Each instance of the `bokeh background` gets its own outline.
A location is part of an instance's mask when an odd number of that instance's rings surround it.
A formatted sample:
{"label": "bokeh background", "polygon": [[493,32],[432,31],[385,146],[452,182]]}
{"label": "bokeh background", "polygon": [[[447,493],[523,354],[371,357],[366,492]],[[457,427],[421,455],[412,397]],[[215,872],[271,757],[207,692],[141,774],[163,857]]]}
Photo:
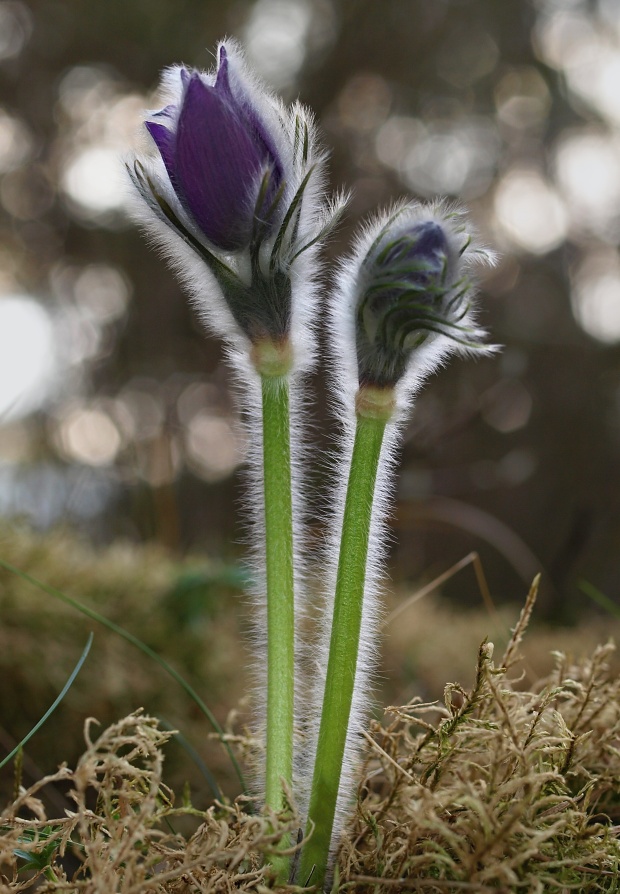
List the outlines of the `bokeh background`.
{"label": "bokeh background", "polygon": [[[204,586],[240,587],[228,576],[243,554],[239,506],[245,448],[219,343],[203,333],[169,272],[127,219],[121,157],[139,143],[142,109],[156,107],[159,70],[174,61],[209,68],[220,36],[236,36],[263,79],[288,100],[298,96],[315,110],[331,155],[332,186],[354,191],[347,219],[327,250],[330,261],[346,250],[358,219],[404,195],[427,199],[443,194],[466,204],[485,242],[500,254],[500,264],[482,281],[483,320],[504,350],[496,359],[454,363],[427,385],[406,433],[394,515],[389,571],[396,591],[410,590],[477,550],[496,604],[520,602],[533,573],[543,571],[540,618],[582,625],[598,611],[579,586],[585,578],[614,599],[620,580],[620,4],[615,0],[244,0],[214,3],[203,0],[1,0],[0,5],[0,514],[5,518],[4,549],[68,588],[78,580],[70,564],[90,542],[97,569],[120,560],[109,544],[146,544],[148,561],[168,569],[159,583],[144,584],[161,607],[178,588],[170,564],[183,568],[179,643],[200,642],[219,602],[204,615]],[[80,648],[54,619],[42,621],[35,644],[17,633],[44,609],[14,594],[4,615],[6,668],[54,654],[59,684]],[[147,629],[154,602],[140,601],[141,574],[119,574],[94,596],[117,618],[134,618],[139,629]],[[464,570],[443,588],[453,615],[442,616],[442,630],[460,630],[462,607],[481,602],[476,576]],[[323,370],[314,381],[317,448],[326,449],[338,423],[327,414]],[[34,717],[39,705],[25,682],[9,726],[16,736],[27,704]],[[229,679],[213,691],[223,715],[239,694]],[[43,562],[59,530],[81,543]],[[151,641],[164,651],[174,622],[163,613]],[[46,663],[35,672],[46,681],[39,706],[59,687]],[[15,527],[34,529],[11,553]],[[107,691],[100,714],[119,705]],[[319,496],[325,483],[317,473],[313,482]],[[208,674],[197,658],[194,672]]]}

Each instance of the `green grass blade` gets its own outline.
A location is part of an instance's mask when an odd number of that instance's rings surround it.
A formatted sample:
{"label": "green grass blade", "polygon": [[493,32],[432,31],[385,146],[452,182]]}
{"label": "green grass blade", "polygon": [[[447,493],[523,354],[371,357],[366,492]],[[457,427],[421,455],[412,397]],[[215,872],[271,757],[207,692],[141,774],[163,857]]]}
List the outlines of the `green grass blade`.
{"label": "green grass blade", "polygon": [[178,683],[197,706],[215,730],[228,754],[244,792],[248,792],[245,781],[240,767],[229,744],[226,742],[223,730],[210,710],[190,684],[170,664],[136,636],[83,604],[15,567],[4,560],[0,559],[0,567],[21,578],[40,590],[72,607],[81,613],[117,634],[133,645],[153,660],[170,676]]}
{"label": "green grass blade", "polygon": [[593,584],[584,580],[579,580],[578,586],[584,594],[616,618],[620,618],[620,607],[609,597],[596,588]]}
{"label": "green grass blade", "polygon": [[194,747],[185,736],[181,733],[168,721],[165,718],[159,717],[160,724],[163,728],[174,732],[174,739],[193,761],[205,778],[210,789],[213,795],[216,800],[222,801],[222,793],[213,775]]}
{"label": "green grass blade", "polygon": [[5,758],[0,763],[1,770],[36,733],[44,724],[61,702],[73,683],[81,669],[89,653],[94,637],[92,631],[89,635],[86,645],[79,660],[60,693],[50,707],[36,724]]}

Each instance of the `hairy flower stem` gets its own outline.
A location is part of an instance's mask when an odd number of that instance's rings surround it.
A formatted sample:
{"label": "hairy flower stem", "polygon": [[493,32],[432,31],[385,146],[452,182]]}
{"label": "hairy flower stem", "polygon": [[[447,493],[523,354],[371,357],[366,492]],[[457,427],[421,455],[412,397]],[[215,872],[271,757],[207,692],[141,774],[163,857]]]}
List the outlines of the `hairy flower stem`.
{"label": "hairy flower stem", "polygon": [[365,415],[367,408],[361,408],[358,400],[357,424],[345,502],[325,689],[313,777],[306,834],[311,836],[302,853],[299,883],[304,885],[308,880],[321,891],[326,873],[355,683],[362,617],[373,500],[383,437],[389,412]]}
{"label": "hairy flower stem", "polygon": [[[262,389],[264,490],[266,574],[267,596],[267,710],[265,802],[267,806],[279,812],[286,806],[283,784],[292,787],[294,706],[294,652],[295,630],[294,601],[293,529],[290,452],[289,386],[287,376],[262,375]],[[273,857],[271,862],[281,879],[287,877],[289,858]]]}

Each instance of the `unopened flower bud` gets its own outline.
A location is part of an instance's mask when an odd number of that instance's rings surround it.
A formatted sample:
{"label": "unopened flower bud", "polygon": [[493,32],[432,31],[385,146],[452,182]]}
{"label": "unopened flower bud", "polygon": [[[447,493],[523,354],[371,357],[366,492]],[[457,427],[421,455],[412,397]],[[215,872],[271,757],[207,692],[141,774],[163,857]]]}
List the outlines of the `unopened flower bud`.
{"label": "unopened flower bud", "polygon": [[425,206],[409,202],[379,219],[359,239],[354,256],[343,267],[339,283],[340,305],[333,318],[341,335],[336,349],[355,356],[355,386],[363,391],[381,389],[389,393],[412,373],[415,377],[414,388],[450,351],[488,351],[493,349],[483,343],[485,332],[476,326],[474,316],[475,287],[470,275],[473,262],[490,260],[489,254],[474,246],[466,231],[462,213],[440,204]]}

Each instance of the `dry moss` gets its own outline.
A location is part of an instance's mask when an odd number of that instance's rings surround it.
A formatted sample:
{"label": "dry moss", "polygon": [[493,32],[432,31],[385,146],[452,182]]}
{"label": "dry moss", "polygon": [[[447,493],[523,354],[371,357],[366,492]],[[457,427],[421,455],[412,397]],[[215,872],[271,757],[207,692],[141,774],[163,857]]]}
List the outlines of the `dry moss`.
{"label": "dry moss", "polygon": [[[13,803],[1,814],[0,863],[5,891],[54,891],[111,894],[117,892],[165,892],[169,894],[196,891],[264,891],[270,872],[261,859],[279,843],[283,834],[298,826],[298,819],[292,815],[287,821],[249,814],[247,801],[239,799],[232,805],[216,805],[203,813],[187,805],[176,809],[173,796],[162,781],[163,747],[171,735],[158,729],[157,720],[137,712],[106,729],[97,739],[91,741],[92,721],[87,722],[85,734],[87,747],[74,771],[64,767],[27,789],[22,789]],[[69,784],[72,807],[62,818],[48,818],[41,791],[51,784]],[[200,823],[194,834],[188,837],[175,833],[172,826],[179,817],[195,817]],[[71,872],[66,868],[77,861],[77,869]]]}
{"label": "dry moss", "polygon": [[620,817],[620,678],[610,672],[611,644],[597,647],[590,658],[573,666],[557,653],[553,672],[528,690],[520,690],[516,669],[518,648],[536,595],[533,590],[502,661],[495,667],[490,644],[484,643],[479,652],[474,686],[468,693],[456,683],[445,687],[444,706],[426,705],[417,700],[403,707],[387,709],[390,725],[372,727],[372,746],[354,820],[340,852],[342,888],[373,892],[418,889],[434,893],[450,890],[543,892],[548,891],[618,891],[620,848],[616,825]]}
{"label": "dry moss", "polygon": [[[609,669],[613,645],[598,646],[589,658],[573,665],[557,653],[552,673],[528,689],[521,689],[517,653],[535,596],[533,590],[503,659],[495,666],[490,643],[480,646],[473,688],[467,691],[457,684],[446,685],[444,705],[413,703],[387,709],[387,725],[371,724],[357,805],[342,841],[335,884],[340,890],[361,892],[428,891],[525,892],[620,891],[620,677]],[[86,725],[87,748],[73,772],[66,768],[23,790],[1,816],[0,860],[4,891],[55,891],[106,894],[113,892],[184,894],[191,892],[301,891],[293,885],[276,887],[263,860],[285,834],[299,828],[294,811],[282,818],[249,813],[246,799],[196,812],[190,805],[177,807],[162,778],[162,749],[171,734],[162,732],[153,718],[134,713],[91,740],[92,724]],[[51,782],[69,785],[72,807],[60,818],[48,818],[41,791]],[[171,828],[184,816],[198,823],[195,832],[181,836]]]}

